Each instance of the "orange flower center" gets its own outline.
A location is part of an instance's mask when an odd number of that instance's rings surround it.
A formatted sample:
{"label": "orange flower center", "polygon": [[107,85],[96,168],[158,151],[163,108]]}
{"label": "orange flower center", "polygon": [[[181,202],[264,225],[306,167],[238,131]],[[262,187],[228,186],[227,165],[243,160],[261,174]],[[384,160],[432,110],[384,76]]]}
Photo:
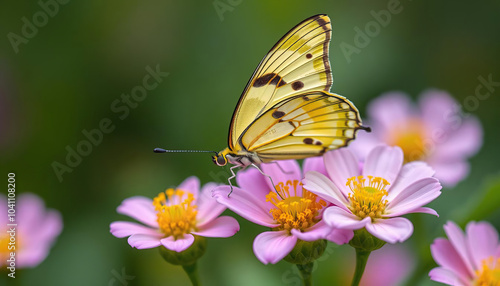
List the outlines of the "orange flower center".
{"label": "orange flower center", "polygon": [[169,189],[161,193],[153,199],[153,204],[157,213],[157,221],[160,228],[166,237],[173,236],[177,239],[190,232],[196,230],[196,224],[197,206],[193,203],[195,199],[193,194],[179,189]]}
{"label": "orange flower center", "polygon": [[[16,233],[15,240],[10,241],[12,240],[11,239],[10,233],[6,232],[9,230],[8,228],[3,230],[0,236],[0,265],[4,265],[8,263],[7,261],[10,257],[10,252],[18,253],[20,245],[19,238],[18,234]],[[17,259],[17,254],[15,255],[16,259]],[[17,232],[17,228],[16,231]]]}
{"label": "orange flower center", "polygon": [[422,123],[418,120],[414,119],[409,122],[408,124],[403,127],[396,127],[391,131],[389,135],[388,140],[389,145],[395,146],[399,146],[402,150],[404,154],[404,159],[405,163],[413,161],[423,160],[428,156],[428,151],[424,144],[425,133],[425,129]]}
{"label": "orange flower center", "polygon": [[321,209],[327,205],[325,201],[318,198],[318,196],[302,188],[302,195],[298,196],[298,186],[303,184],[296,180],[289,180],[284,183],[282,181],[276,185],[276,189],[280,196],[277,195],[275,191],[271,191],[266,197],[266,201],[271,202],[276,208],[271,209],[270,213],[273,217],[275,221],[281,224],[276,230],[286,230],[297,229],[303,231],[319,221],[317,217]]}
{"label": "orange flower center", "polygon": [[476,280],[474,281],[474,285],[481,286],[500,286],[500,258],[489,257],[489,258],[482,260],[482,269],[476,271]]}
{"label": "orange flower center", "polygon": [[366,180],[364,176],[352,177],[348,179],[346,184],[351,189],[352,193],[347,194],[350,201],[349,209],[353,212],[352,213],[361,218],[371,217],[372,219],[381,218],[388,201],[383,199],[388,194],[385,188],[389,185],[388,181],[386,179],[379,177],[367,176],[368,180],[368,184],[365,184]]}

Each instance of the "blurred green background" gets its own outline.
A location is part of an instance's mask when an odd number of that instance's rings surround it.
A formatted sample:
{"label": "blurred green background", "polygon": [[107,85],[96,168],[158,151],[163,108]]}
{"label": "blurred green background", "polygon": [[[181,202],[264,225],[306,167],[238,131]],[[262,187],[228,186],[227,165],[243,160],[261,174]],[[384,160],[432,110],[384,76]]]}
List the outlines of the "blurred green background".
{"label": "blurred green background", "polygon": [[[500,82],[500,64],[499,1],[464,2],[456,1],[400,1],[402,9],[364,48],[347,59],[338,45],[343,42],[354,45],[355,27],[361,28],[374,19],[370,12],[385,9],[390,1],[261,1],[229,0],[207,1],[92,1],[60,3],[58,9],[32,37],[14,47],[9,40],[9,32],[22,36],[23,16],[32,21],[33,15],[42,9],[37,1],[11,1],[3,4],[0,13],[0,103],[0,175],[15,171],[18,193],[34,192],[44,199],[48,207],[59,210],[63,215],[64,229],[46,260],[35,269],[20,270],[15,282],[19,285],[123,285],[114,276],[123,271],[134,278],[127,285],[189,285],[188,279],[179,267],[165,263],[155,250],[137,250],[109,234],[109,223],[118,220],[132,220],[115,212],[122,199],[137,195],[152,197],[192,175],[198,176],[203,183],[214,181],[224,182],[228,170],[213,165],[209,154],[153,154],[152,148],[221,150],[226,147],[229,121],[240,94],[257,64],[278,39],[300,21],[315,14],[326,13],[332,18],[333,38],[330,53],[334,80],[333,91],[347,97],[356,104],[364,117],[366,104],[385,91],[401,90],[416,98],[420,92],[431,87],[447,90],[461,103],[469,96],[474,96],[479,76],[487,77],[491,74],[494,81]],[[437,236],[443,236],[442,226],[448,219],[463,223],[470,219],[487,219],[499,229],[498,192],[490,192],[490,205],[470,216],[485,190],[498,183],[500,154],[498,147],[500,136],[498,130],[499,87],[488,99],[480,101],[476,109],[468,111],[481,119],[484,129],[484,146],[471,161],[472,169],[468,178],[452,189],[445,189],[442,196],[430,205],[441,214],[439,218],[421,214],[421,223],[426,227],[403,244],[417,252],[416,240],[421,237],[429,243]],[[251,247],[254,237],[267,228],[252,224],[227,211],[240,221],[241,232],[229,239],[209,239],[208,251],[198,264],[203,285],[299,285],[295,268],[286,262],[265,266],[255,258]],[[316,285],[345,285],[353,273],[345,264],[351,264],[355,252],[347,246],[338,247],[331,245],[331,254],[319,263],[314,275]],[[53,169],[54,161],[65,164],[68,146],[74,149],[85,137],[81,131],[98,128],[103,118],[109,118],[114,127],[71,172],[64,173],[59,180]],[[125,115],[124,111],[114,112],[112,104],[141,84],[148,66],[154,69],[158,66],[161,71],[169,74]],[[439,285],[428,281],[425,273],[416,280],[418,285]],[[423,268],[435,267],[434,262],[421,263]]]}

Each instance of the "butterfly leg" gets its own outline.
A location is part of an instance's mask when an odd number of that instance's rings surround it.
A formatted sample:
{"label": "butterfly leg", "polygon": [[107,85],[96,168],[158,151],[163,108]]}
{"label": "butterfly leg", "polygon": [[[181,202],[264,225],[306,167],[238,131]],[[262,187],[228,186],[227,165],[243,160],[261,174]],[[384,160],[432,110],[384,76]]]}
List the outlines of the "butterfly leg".
{"label": "butterfly leg", "polygon": [[288,171],[284,170],[282,166],[276,161],[273,161],[267,164],[276,164],[282,173],[289,175],[289,174],[293,174],[293,171]]}
{"label": "butterfly leg", "polygon": [[279,192],[277,191],[274,183],[270,175],[264,173],[258,166],[253,163],[251,165],[255,168],[263,175],[267,177],[268,177],[272,184],[275,190],[275,191],[282,200],[283,198]]}
{"label": "butterfly leg", "polygon": [[238,168],[241,166],[235,165],[230,168],[230,171],[232,175],[228,178],[228,182],[231,188],[231,190],[229,194],[228,195],[229,198],[230,196],[233,191],[233,186],[231,182],[232,179],[236,177],[236,175],[234,171],[233,170],[233,169]]}

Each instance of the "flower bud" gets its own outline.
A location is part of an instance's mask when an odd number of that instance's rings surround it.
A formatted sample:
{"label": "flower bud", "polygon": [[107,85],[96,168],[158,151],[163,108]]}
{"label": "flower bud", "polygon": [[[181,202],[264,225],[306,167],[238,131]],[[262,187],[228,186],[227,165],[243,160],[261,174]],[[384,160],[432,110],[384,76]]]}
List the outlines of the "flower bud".
{"label": "flower bud", "polygon": [[307,264],[313,262],[320,257],[324,252],[326,248],[327,244],[327,240],[321,239],[323,240],[318,240],[310,242],[298,240],[294,248],[284,259],[289,262],[295,264],[302,264],[300,265]]}
{"label": "flower bud", "polygon": [[354,232],[354,236],[349,243],[351,246],[357,249],[364,251],[370,252],[378,249],[385,245],[386,242],[375,237],[371,234],[364,228],[353,231]]}
{"label": "flower bud", "polygon": [[207,240],[203,237],[194,235],[195,239],[192,245],[187,249],[181,252],[177,252],[166,248],[162,246],[159,247],[160,253],[165,261],[174,265],[191,265],[196,262],[200,258],[201,258],[205,252],[206,248]]}

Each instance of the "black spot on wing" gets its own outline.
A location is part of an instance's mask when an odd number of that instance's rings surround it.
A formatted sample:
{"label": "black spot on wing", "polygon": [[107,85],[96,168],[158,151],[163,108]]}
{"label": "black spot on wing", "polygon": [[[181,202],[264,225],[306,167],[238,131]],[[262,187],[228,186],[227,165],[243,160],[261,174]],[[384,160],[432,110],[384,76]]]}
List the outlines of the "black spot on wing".
{"label": "black spot on wing", "polygon": [[302,89],[304,87],[304,83],[301,81],[296,81],[292,83],[292,88],[296,91]]}
{"label": "black spot on wing", "polygon": [[273,112],[272,115],[273,118],[278,119],[284,116],[285,114],[285,112],[279,111],[277,110]]}
{"label": "black spot on wing", "polygon": [[307,60],[308,59],[312,58],[312,54],[310,53],[309,52],[306,56]]}
{"label": "black spot on wing", "polygon": [[280,87],[286,84],[286,82],[278,75],[274,73],[268,73],[254,80],[253,85],[253,87],[261,87],[268,84],[276,85],[276,86]]}
{"label": "black spot on wing", "polygon": [[311,138],[307,138],[303,139],[303,141],[304,143],[309,145],[313,144],[313,139]]}

